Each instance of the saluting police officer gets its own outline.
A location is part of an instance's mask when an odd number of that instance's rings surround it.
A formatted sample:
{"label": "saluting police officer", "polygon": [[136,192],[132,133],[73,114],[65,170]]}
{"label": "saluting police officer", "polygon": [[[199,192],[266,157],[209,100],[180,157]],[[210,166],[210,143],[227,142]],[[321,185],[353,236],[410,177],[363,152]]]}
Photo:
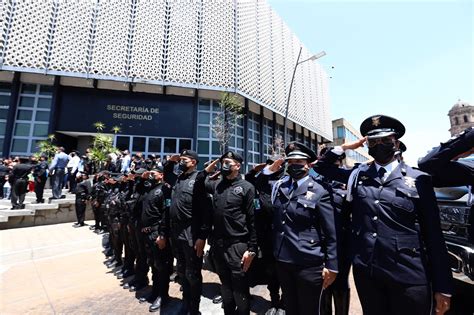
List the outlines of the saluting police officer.
{"label": "saluting police officer", "polygon": [[[465,130],[455,137],[435,148],[424,157],[417,162],[421,170],[433,175],[433,183],[435,187],[454,187],[467,185],[470,190],[467,206],[471,206],[468,218],[469,227],[467,237],[471,247],[474,246],[474,205],[473,201],[474,191],[474,161],[471,155],[474,154],[474,128],[470,127]],[[455,281],[455,293],[452,300],[452,314],[470,314],[474,313],[474,302],[472,298],[474,295],[474,286],[461,285],[460,281]],[[474,255],[471,251],[470,256],[465,260],[474,259]],[[474,275],[474,271],[471,267],[471,275]],[[471,156],[471,159],[463,159],[463,158]]]}
{"label": "saluting police officer", "polygon": [[[225,314],[250,314],[249,287],[246,274],[257,251],[257,240],[254,219],[254,208],[255,191],[253,185],[242,179],[240,173],[241,164],[243,160],[239,154],[229,151],[220,157],[221,168],[220,172],[221,178],[217,180],[205,180],[206,191],[212,195],[212,224],[213,254],[216,267],[221,283],[221,292]],[[205,169],[206,174],[212,172],[217,163],[217,159]]]}
{"label": "saluting police officer", "polygon": [[[173,187],[172,192],[169,211],[170,215],[170,219],[172,242],[177,258],[177,270],[178,276],[183,288],[183,302],[181,311],[193,314],[199,314],[200,297],[202,292],[202,261],[203,251],[208,232],[208,228],[205,222],[205,200],[206,196],[203,188],[196,184],[199,179],[199,175],[196,169],[197,163],[199,162],[197,153],[188,149],[184,149],[179,156],[172,156],[170,160],[165,166],[165,181],[172,185],[173,181],[176,177],[175,173],[179,174]],[[177,167],[178,171],[174,170],[178,161]]]}
{"label": "saluting police officer", "polygon": [[[366,138],[334,148],[315,164],[315,170],[326,177],[348,184],[348,200],[351,201],[352,219],[351,223],[353,259],[353,274],[364,314],[430,314],[432,290],[436,300],[437,314],[444,314],[449,307],[452,290],[451,277],[446,246],[440,227],[439,213],[430,176],[407,165],[396,158],[399,147],[399,140],[405,132],[405,127],[396,119],[382,115],[375,115],[364,120],[360,128],[361,134]],[[332,163],[347,149],[355,149],[362,146],[367,139],[369,154],[375,159],[374,163],[363,164],[352,170],[343,170]]]}
{"label": "saluting police officer", "polygon": [[288,164],[286,170],[289,176],[285,176],[273,185],[272,198],[274,209],[273,223],[274,255],[277,261],[277,272],[281,284],[287,315],[319,314],[319,307],[321,291],[333,282],[338,272],[335,223],[334,218],[334,209],[330,192],[309,175],[311,164],[316,158],[315,153],[301,143],[291,142],[285,149],[286,159],[280,159],[268,167],[264,169],[263,173],[269,175],[279,170],[285,160]]}
{"label": "saluting police officer", "polygon": [[77,175],[79,175],[76,180],[78,184],[77,185],[75,191],[76,198],[75,201],[75,207],[77,219],[76,227],[83,226],[85,225],[84,220],[85,222],[85,216],[87,201],[90,196],[92,187],[91,186],[91,182],[88,180],[89,178],[87,173],[82,172]]}

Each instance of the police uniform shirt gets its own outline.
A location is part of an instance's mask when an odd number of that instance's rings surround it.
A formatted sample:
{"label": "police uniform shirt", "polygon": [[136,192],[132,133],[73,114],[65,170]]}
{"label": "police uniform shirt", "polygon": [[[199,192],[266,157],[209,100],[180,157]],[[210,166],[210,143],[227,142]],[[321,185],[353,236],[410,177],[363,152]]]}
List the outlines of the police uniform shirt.
{"label": "police uniform shirt", "polygon": [[212,196],[213,207],[212,222],[213,228],[212,235],[214,240],[222,240],[231,242],[246,242],[248,245],[248,251],[257,252],[257,239],[254,220],[254,212],[255,208],[254,204],[255,194],[254,186],[239,176],[234,179],[230,180],[226,178],[222,178],[218,180],[206,180],[206,189]]}
{"label": "police uniform shirt", "polygon": [[[143,208],[141,216],[141,220],[144,227],[151,227],[157,230],[165,225],[165,220],[166,218],[164,208],[164,195],[162,190],[163,184],[159,184],[148,191],[145,195],[143,199]],[[161,231],[160,235],[165,236],[165,231]]]}
{"label": "police uniform shirt", "polygon": [[87,198],[91,192],[91,184],[89,180],[83,180],[76,186],[76,190],[75,193],[77,197],[83,198]]}

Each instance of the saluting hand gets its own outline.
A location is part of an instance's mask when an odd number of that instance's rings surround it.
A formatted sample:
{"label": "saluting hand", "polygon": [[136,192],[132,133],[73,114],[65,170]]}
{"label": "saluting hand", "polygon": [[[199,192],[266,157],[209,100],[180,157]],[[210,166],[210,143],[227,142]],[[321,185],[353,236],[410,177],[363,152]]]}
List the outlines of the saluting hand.
{"label": "saluting hand", "polygon": [[180,158],[180,155],[178,154],[174,154],[176,155],[172,155],[169,159],[169,161],[175,162],[179,162]]}
{"label": "saluting hand", "polygon": [[367,137],[364,137],[360,139],[355,141],[342,144],[341,147],[344,150],[353,150],[363,146],[363,144],[367,141]]}
{"label": "saluting hand", "polygon": [[254,255],[251,255],[249,251],[245,251],[241,260],[242,269],[245,273],[248,270],[254,258]]}
{"label": "saluting hand", "polygon": [[217,159],[213,161],[205,168],[205,170],[207,173],[211,173],[214,172],[217,166],[217,164],[219,161],[219,159]]}
{"label": "saluting hand", "polygon": [[267,164],[265,163],[261,163],[256,165],[252,168],[257,172],[259,172],[264,169]]}
{"label": "saluting hand", "polygon": [[270,165],[269,170],[272,172],[276,172],[280,169],[282,165],[285,161],[285,159],[284,158],[280,158],[275,161],[275,162]]}
{"label": "saluting hand", "polygon": [[336,278],[337,274],[337,273],[331,271],[325,268],[323,268],[323,274],[322,272],[323,282],[323,289],[325,289],[333,283]]}
{"label": "saluting hand", "polygon": [[446,296],[440,293],[435,293],[436,308],[435,306],[436,315],[442,315],[446,313],[450,308],[450,303],[451,297]]}

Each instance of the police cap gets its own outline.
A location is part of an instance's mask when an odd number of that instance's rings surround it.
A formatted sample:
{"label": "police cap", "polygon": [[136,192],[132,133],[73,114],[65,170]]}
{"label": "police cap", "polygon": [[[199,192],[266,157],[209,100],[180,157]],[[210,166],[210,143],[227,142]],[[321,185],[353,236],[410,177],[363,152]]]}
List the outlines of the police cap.
{"label": "police cap", "polygon": [[136,170],[131,171],[133,172],[132,173],[140,176],[147,171],[145,168],[140,168]]}
{"label": "police cap", "polygon": [[285,149],[286,159],[286,160],[295,159],[303,159],[307,160],[311,162],[315,161],[317,158],[316,154],[309,148],[307,147],[303,144],[298,142],[290,142]]}
{"label": "police cap", "polygon": [[155,171],[161,173],[165,172],[164,171],[163,167],[158,165],[153,166],[150,170],[151,171]]}
{"label": "police cap", "polygon": [[220,162],[222,163],[223,159],[227,158],[232,159],[242,164],[243,160],[242,156],[235,152],[231,151],[227,151],[227,152],[223,154],[220,158]]}
{"label": "police cap", "polygon": [[196,160],[196,162],[199,162],[199,158],[197,153],[196,152],[192,150],[185,149],[181,152],[180,156],[183,157],[187,157]]}
{"label": "police cap", "polygon": [[402,137],[405,132],[405,127],[401,122],[394,118],[388,116],[382,115],[374,115],[369,117],[363,121],[360,127],[360,131],[363,136],[368,136],[369,140],[370,139],[380,138],[389,136],[394,135],[397,139]]}

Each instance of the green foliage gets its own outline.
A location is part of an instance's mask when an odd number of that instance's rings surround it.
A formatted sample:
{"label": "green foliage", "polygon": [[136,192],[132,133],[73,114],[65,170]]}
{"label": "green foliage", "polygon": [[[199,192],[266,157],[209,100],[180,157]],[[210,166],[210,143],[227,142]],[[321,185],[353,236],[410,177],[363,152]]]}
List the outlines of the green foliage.
{"label": "green foliage", "polygon": [[55,140],[55,136],[54,134],[50,134],[46,140],[43,140],[37,143],[38,152],[34,154],[38,159],[41,155],[42,155],[46,156],[49,162],[52,158],[53,158],[56,153],[58,147],[54,144]]}
{"label": "green foliage", "polygon": [[[104,123],[100,122],[97,122],[93,124],[97,131],[97,133],[94,137],[89,158],[96,165],[97,169],[102,169],[105,165],[108,159],[108,154],[117,152],[119,150],[113,146],[113,136],[101,133],[106,127]],[[112,131],[116,134],[120,132],[120,128],[117,126],[112,127]]]}

